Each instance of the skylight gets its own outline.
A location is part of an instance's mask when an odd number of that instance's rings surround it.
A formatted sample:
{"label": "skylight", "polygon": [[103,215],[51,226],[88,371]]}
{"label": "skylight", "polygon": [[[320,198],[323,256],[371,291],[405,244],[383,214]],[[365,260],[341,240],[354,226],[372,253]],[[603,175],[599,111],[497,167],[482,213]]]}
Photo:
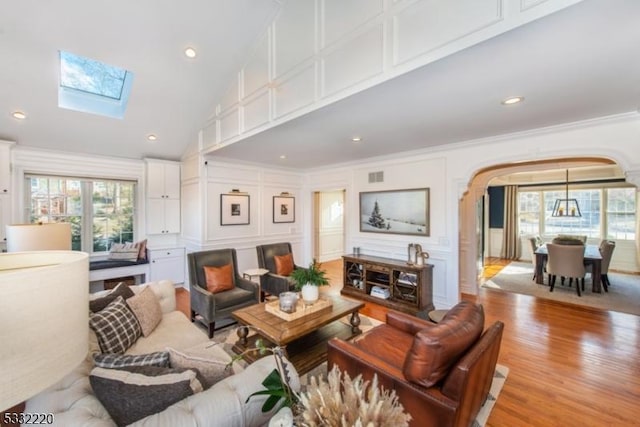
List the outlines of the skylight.
{"label": "skylight", "polygon": [[67,109],[118,118],[123,118],[130,92],[133,76],[131,72],[124,69],[60,50],[60,70],[59,107]]}

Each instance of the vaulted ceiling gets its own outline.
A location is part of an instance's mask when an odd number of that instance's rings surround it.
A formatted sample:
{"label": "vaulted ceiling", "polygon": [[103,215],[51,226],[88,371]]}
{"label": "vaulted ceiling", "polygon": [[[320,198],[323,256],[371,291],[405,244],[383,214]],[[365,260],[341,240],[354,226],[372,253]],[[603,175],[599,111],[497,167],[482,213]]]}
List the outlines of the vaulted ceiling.
{"label": "vaulted ceiling", "polygon": [[[281,6],[278,0],[193,1],[188,4],[146,0],[135,2],[113,1],[99,10],[94,4],[75,0],[44,2],[27,0],[3,6],[0,19],[0,137],[22,145],[74,152],[137,158],[145,156],[178,159],[196,136],[230,81]],[[216,157],[296,168],[316,167],[402,151],[414,150],[604,116],[637,111],[640,104],[640,24],[640,2],[633,0],[587,0],[504,34],[215,152]],[[129,107],[122,121],[57,108],[58,56],[59,48],[129,69],[136,74]],[[507,108],[499,103],[504,97],[516,94],[525,96],[525,102]],[[199,56],[191,61],[182,54],[186,46],[196,47]],[[11,111],[22,110],[29,116],[20,122],[11,117]],[[355,145],[349,138],[357,133],[364,141]],[[159,136],[153,144],[145,138],[150,132]],[[282,163],[274,153],[287,155],[288,163]]]}

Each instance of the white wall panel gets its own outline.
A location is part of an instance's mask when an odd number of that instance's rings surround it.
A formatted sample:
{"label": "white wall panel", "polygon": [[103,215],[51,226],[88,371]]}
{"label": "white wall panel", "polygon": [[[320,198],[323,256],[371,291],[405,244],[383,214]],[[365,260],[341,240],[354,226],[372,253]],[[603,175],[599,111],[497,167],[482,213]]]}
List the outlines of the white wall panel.
{"label": "white wall panel", "polygon": [[242,73],[243,81],[243,97],[249,96],[259,89],[267,85],[269,81],[269,42],[266,33],[262,40],[257,47],[253,55],[244,68]]}
{"label": "white wall panel", "polygon": [[300,233],[302,230],[300,223],[302,215],[302,203],[300,193],[296,191],[289,191],[289,195],[295,197],[295,203],[294,222],[290,223],[273,223],[273,211],[274,207],[273,200],[273,196],[279,196],[284,189],[280,186],[274,186],[270,185],[263,188],[262,210],[263,214],[263,228],[265,236],[272,236],[281,235],[287,241],[290,235],[296,233]]}
{"label": "white wall panel", "polygon": [[383,0],[323,0],[321,4],[323,10],[322,19],[323,36],[322,48],[335,42],[341,38],[359,27],[371,19],[383,13]]}
{"label": "white wall panel", "polygon": [[549,0],[521,0],[521,10],[524,11],[531,8],[539,5]]}
{"label": "white wall panel", "polygon": [[217,121],[215,120],[206,125],[202,130],[202,138],[203,148],[214,146],[217,142]]}
{"label": "white wall panel", "polygon": [[207,187],[206,241],[228,239],[243,237],[255,237],[259,235],[260,229],[259,220],[261,216],[259,209],[260,194],[258,186],[243,185],[240,191],[248,193],[250,198],[249,203],[250,225],[233,225],[221,226],[220,220],[221,194],[226,194],[230,192],[229,183],[208,182]]}
{"label": "white wall panel", "polygon": [[315,54],[315,0],[295,0],[286,3],[274,24],[275,62],[275,77],[280,76]]}
{"label": "white wall panel", "polygon": [[200,156],[195,155],[185,159],[181,162],[180,172],[181,174],[181,182],[182,182],[198,178],[200,173],[199,164],[200,166]]}
{"label": "white wall panel", "polygon": [[478,30],[501,19],[502,7],[502,0],[459,0],[446,2],[447,7],[443,7],[443,0],[424,0],[408,7],[399,12],[393,19],[394,33],[394,64],[398,64],[416,57]]}
{"label": "white wall panel", "polygon": [[239,73],[233,74],[233,78],[228,88],[220,102],[220,108],[222,112],[237,104],[239,99],[239,86],[238,77]]}
{"label": "white wall panel", "polygon": [[278,188],[278,194],[283,191],[287,191],[291,192],[292,190],[301,186],[301,175],[296,173],[279,173],[275,171],[269,170],[265,170],[263,173],[262,182],[273,184],[281,184]]}
{"label": "white wall panel", "polygon": [[[490,246],[489,251],[489,256],[494,257],[500,257],[502,247],[503,233],[503,229],[489,228],[489,242]],[[524,254],[529,254],[530,252],[528,241],[524,241],[526,242],[521,242],[522,246],[522,254],[524,259],[530,259]]]}
{"label": "white wall panel", "polygon": [[274,118],[282,117],[287,114],[309,105],[313,103],[315,99],[315,93],[316,79],[315,66],[311,65],[298,73],[279,83],[275,91],[275,105]]}
{"label": "white wall panel", "polygon": [[182,237],[188,239],[199,240],[202,238],[201,227],[201,217],[202,206],[200,202],[200,184],[197,182],[181,186],[181,218],[182,219],[181,230]]}
{"label": "white wall panel", "polygon": [[[223,163],[209,162],[207,169],[207,177],[209,181],[227,181],[231,184],[239,182],[245,183],[250,182],[259,182],[261,178],[260,170],[250,167],[244,167],[237,165],[232,165]],[[226,191],[230,191],[231,187],[224,190]],[[245,191],[242,188],[241,191]]]}
{"label": "white wall panel", "polygon": [[269,92],[265,88],[262,92],[258,94],[250,100],[246,101],[243,108],[244,114],[244,121],[243,132],[246,132],[266,123],[269,121]]}
{"label": "white wall panel", "polygon": [[326,55],[322,60],[323,68],[323,96],[330,95],[383,72],[383,26],[381,24],[342,45]]}
{"label": "white wall panel", "polygon": [[238,108],[234,108],[219,118],[220,132],[220,141],[224,141],[238,135],[239,133],[239,115]]}

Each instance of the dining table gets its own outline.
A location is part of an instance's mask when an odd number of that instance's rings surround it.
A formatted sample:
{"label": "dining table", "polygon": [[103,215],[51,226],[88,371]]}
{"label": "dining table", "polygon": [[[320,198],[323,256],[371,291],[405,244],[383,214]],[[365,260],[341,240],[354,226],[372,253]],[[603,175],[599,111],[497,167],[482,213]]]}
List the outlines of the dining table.
{"label": "dining table", "polygon": [[[591,265],[592,288],[592,292],[597,293],[602,293],[601,280],[601,273],[602,257],[598,245],[584,245],[585,249],[584,254],[584,260],[586,265]],[[544,284],[544,273],[543,275],[544,266],[548,257],[548,252],[546,244],[542,244],[535,250],[536,262],[535,280],[537,284]]]}

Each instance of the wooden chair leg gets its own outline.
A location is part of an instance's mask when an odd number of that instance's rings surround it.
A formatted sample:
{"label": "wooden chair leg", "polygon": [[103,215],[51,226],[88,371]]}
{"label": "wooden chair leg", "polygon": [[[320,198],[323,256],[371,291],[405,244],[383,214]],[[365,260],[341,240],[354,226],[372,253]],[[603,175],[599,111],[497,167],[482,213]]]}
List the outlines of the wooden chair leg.
{"label": "wooden chair leg", "polygon": [[584,293],[585,289],[585,281],[584,277],[582,278],[581,279],[581,284],[582,290]]}
{"label": "wooden chair leg", "polygon": [[578,279],[576,279],[576,286],[577,294],[580,298],[581,297],[580,284],[578,281]]}
{"label": "wooden chair leg", "polygon": [[556,277],[555,275],[549,275],[550,292],[553,292],[555,283]]}
{"label": "wooden chair leg", "polygon": [[601,277],[601,284],[605,292],[608,292],[608,286],[610,285],[607,274],[602,274]]}
{"label": "wooden chair leg", "polygon": [[194,310],[191,310],[191,316],[190,318],[193,323],[195,321],[196,313]]}
{"label": "wooden chair leg", "polygon": [[209,339],[213,338],[215,327],[215,322],[212,322],[208,324],[208,335]]}

